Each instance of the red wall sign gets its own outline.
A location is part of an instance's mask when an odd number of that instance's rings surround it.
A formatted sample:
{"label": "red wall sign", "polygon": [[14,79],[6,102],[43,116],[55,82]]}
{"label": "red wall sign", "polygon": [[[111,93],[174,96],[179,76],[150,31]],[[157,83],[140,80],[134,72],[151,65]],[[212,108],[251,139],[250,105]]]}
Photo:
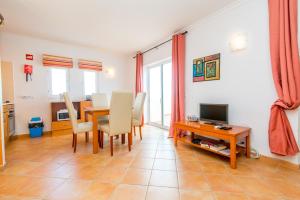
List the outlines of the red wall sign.
{"label": "red wall sign", "polygon": [[26,60],[33,60],[33,55],[31,54],[26,54]]}

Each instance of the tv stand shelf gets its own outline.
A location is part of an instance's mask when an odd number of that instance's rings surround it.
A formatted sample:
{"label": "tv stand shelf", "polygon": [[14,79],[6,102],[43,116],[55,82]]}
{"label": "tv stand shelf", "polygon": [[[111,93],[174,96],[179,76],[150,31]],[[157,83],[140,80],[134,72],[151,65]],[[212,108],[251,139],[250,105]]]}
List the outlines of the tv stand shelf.
{"label": "tv stand shelf", "polygon": [[[178,137],[178,140],[184,143],[186,143],[190,145],[194,146],[198,148],[206,150],[220,155],[230,158],[230,155],[228,155],[224,154],[219,151],[214,150],[207,147],[203,147],[199,144],[194,144],[192,141],[192,137],[190,136],[184,136],[182,137]],[[236,152],[236,154],[238,154],[243,150],[241,149],[237,149]]]}
{"label": "tv stand shelf", "polygon": [[[202,121],[198,122],[181,121],[173,123],[174,129],[174,142],[177,147],[177,141],[183,142],[190,145],[224,156],[230,158],[230,165],[234,170],[237,166],[236,157],[237,153],[241,153],[241,149],[236,146],[238,141],[244,138],[246,139],[246,155],[249,159],[250,155],[250,131],[251,129],[247,127],[233,126],[229,125],[233,128],[229,130],[224,130],[216,129],[213,125],[209,125]],[[227,141],[229,142],[230,155],[222,154],[224,153],[209,148],[207,147],[203,147],[200,145],[192,143],[193,135],[206,136],[212,137]],[[192,136],[181,136],[180,131],[187,131],[192,132]]]}

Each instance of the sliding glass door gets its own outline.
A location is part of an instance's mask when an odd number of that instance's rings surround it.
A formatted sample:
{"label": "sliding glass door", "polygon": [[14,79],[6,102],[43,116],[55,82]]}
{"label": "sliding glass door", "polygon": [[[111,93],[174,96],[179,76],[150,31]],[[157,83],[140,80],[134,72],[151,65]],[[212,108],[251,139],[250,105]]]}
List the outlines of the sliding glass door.
{"label": "sliding glass door", "polygon": [[161,68],[160,66],[157,66],[149,68],[149,108],[150,106],[149,113],[149,122],[154,124],[157,125],[161,125],[162,123],[162,114],[161,103],[162,99],[161,76]]}
{"label": "sliding glass door", "polygon": [[149,96],[148,99],[148,114],[149,124],[163,128],[168,129],[170,125],[171,105],[171,81],[172,69],[171,62],[170,61],[158,64],[148,68],[147,72],[148,84],[148,88],[147,88]]}

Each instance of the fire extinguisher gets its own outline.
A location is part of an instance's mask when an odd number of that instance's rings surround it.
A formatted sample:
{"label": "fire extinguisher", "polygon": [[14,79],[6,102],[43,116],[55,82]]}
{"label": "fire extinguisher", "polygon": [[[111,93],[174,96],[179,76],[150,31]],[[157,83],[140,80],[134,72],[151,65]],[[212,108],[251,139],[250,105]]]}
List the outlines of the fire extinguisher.
{"label": "fire extinguisher", "polygon": [[26,75],[26,82],[28,82],[28,79],[29,77],[32,82],[31,74],[32,76],[33,69],[32,65],[29,65],[25,64],[24,67],[24,72]]}

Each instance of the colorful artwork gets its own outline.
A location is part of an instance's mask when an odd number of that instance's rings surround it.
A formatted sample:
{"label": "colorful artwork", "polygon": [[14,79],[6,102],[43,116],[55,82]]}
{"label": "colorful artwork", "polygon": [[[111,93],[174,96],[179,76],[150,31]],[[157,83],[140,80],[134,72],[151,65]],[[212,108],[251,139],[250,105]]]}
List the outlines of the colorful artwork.
{"label": "colorful artwork", "polygon": [[204,79],[204,65],[205,67],[204,59],[202,58],[198,59],[195,59],[193,62],[193,80],[194,82],[203,81]]}
{"label": "colorful artwork", "polygon": [[194,59],[193,62],[193,82],[197,82],[211,80],[220,80],[220,54],[213,54],[215,55],[207,56],[202,58]]}

